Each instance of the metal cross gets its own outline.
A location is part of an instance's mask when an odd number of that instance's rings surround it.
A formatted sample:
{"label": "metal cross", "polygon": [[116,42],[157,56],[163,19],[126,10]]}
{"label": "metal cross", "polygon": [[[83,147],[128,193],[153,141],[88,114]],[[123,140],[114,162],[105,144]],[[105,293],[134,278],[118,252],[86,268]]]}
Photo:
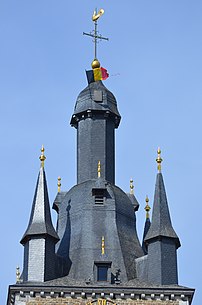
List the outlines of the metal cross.
{"label": "metal cross", "polygon": [[94,23],[94,29],[92,34],[91,32],[89,33],[83,32],[83,35],[87,35],[88,36],[93,37],[94,47],[94,55],[95,57],[93,58],[97,59],[97,46],[99,38],[101,40],[109,40],[109,38],[104,37],[101,35],[99,35],[99,32],[97,30],[97,21],[99,18],[104,12],[103,8],[102,10],[101,8],[100,10],[97,14],[97,10],[95,10],[93,15],[92,18],[92,19]]}

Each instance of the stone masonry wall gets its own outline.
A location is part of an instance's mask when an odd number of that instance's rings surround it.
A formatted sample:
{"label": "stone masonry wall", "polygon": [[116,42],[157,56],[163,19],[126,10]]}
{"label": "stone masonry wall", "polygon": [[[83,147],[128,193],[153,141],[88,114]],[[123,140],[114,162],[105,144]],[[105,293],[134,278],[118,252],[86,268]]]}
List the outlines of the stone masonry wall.
{"label": "stone masonry wall", "polygon": [[75,300],[64,298],[55,298],[57,299],[49,298],[45,298],[37,297],[25,303],[27,305],[94,305],[108,305],[112,304],[117,305],[172,305],[189,304],[186,302],[181,301],[177,300],[176,301],[166,300],[117,300],[117,302],[108,301],[103,299],[98,299],[95,303],[95,300],[92,302],[88,300],[79,300],[75,299]]}

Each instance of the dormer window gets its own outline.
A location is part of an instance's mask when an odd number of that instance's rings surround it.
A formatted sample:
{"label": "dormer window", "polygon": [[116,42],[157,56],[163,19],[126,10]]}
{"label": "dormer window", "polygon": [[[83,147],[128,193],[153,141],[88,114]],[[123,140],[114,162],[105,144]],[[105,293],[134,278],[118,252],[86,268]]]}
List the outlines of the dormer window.
{"label": "dormer window", "polygon": [[107,281],[108,277],[108,265],[101,264],[97,266],[97,281]]}
{"label": "dormer window", "polygon": [[107,282],[111,281],[111,262],[95,262],[95,278],[97,282]]}

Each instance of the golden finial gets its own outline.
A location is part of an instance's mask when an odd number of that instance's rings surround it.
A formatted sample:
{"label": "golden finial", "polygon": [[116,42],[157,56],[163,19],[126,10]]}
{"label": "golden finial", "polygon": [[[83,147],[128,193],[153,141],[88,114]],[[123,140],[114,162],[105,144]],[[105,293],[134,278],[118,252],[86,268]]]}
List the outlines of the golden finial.
{"label": "golden finial", "polygon": [[20,281],[20,268],[18,265],[16,268],[16,283],[19,283]]}
{"label": "golden finial", "polygon": [[92,17],[93,22],[97,21],[100,17],[101,16],[104,14],[104,9],[100,9],[98,13],[97,13],[95,9]]}
{"label": "golden finial", "polygon": [[46,159],[45,154],[44,156],[44,151],[45,151],[44,147],[42,144],[41,153],[41,154],[39,158],[41,162],[41,167],[44,167],[44,162]]}
{"label": "golden finial", "polygon": [[58,184],[57,182],[58,189],[58,193],[61,192],[61,177],[59,175],[58,180]]}
{"label": "golden finial", "polygon": [[134,189],[133,180],[131,177],[130,182],[130,194],[134,194]]}
{"label": "golden finial", "polygon": [[89,36],[93,38],[94,48],[94,59],[91,65],[92,65],[92,68],[95,69],[100,67],[100,63],[97,58],[97,47],[99,40],[109,40],[109,39],[100,35],[97,29],[98,24],[98,20],[104,13],[104,9],[100,9],[98,13],[97,10],[94,10],[92,18],[92,20],[94,23],[94,29],[92,33],[91,32],[89,33],[83,32],[83,34]]}
{"label": "golden finial", "polygon": [[101,176],[101,164],[99,160],[98,163],[98,169],[97,170],[98,174],[98,178],[102,177]]}
{"label": "golden finial", "polygon": [[161,157],[161,152],[160,148],[158,148],[157,153],[158,155],[156,161],[158,165],[157,167],[159,172],[161,172],[161,164],[163,160]]}
{"label": "golden finial", "polygon": [[106,254],[105,253],[105,240],[103,235],[102,238],[101,251],[102,255]]}
{"label": "golden finial", "polygon": [[149,199],[147,195],[145,200],[146,204],[146,205],[144,209],[145,209],[146,213],[146,219],[147,219],[151,218],[149,216],[149,212],[151,208],[148,203],[149,203]]}
{"label": "golden finial", "polygon": [[99,63],[98,59],[95,58],[92,63],[92,65],[91,63],[92,69],[100,68],[100,61]]}

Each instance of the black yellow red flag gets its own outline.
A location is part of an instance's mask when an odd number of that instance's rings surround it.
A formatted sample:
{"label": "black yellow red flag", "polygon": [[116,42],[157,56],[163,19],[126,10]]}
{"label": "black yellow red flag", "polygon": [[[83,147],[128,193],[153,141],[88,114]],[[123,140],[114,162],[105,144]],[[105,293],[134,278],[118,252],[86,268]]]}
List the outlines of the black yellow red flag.
{"label": "black yellow red flag", "polygon": [[109,75],[106,69],[102,67],[98,68],[94,68],[96,69],[86,71],[87,81],[88,79],[88,84],[101,80],[106,80],[109,76]]}

